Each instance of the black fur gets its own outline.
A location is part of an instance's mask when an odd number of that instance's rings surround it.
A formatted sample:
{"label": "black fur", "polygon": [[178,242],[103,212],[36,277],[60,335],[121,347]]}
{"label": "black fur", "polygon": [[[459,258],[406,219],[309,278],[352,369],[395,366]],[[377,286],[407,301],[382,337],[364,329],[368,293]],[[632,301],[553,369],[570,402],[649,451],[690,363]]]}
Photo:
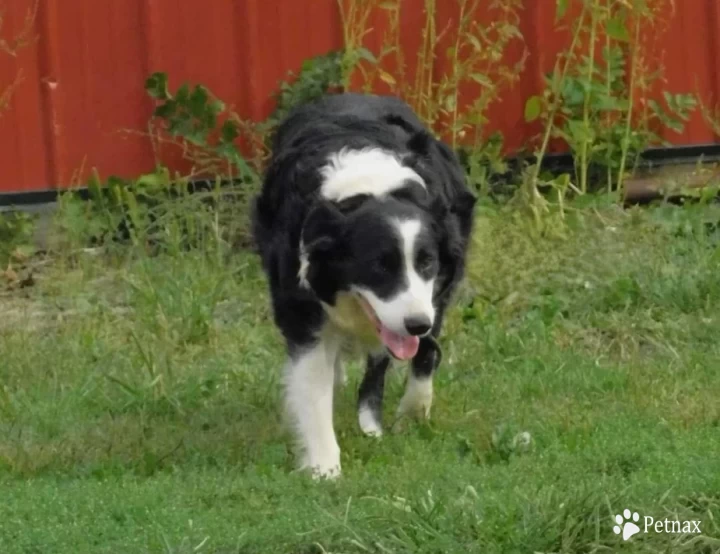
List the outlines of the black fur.
{"label": "black fur", "polygon": [[[313,343],[327,318],[319,301],[332,305],[336,294],[352,283],[360,283],[382,296],[391,294],[398,286],[392,281],[393,265],[399,263],[397,252],[392,249],[392,230],[386,223],[388,215],[409,214],[425,222],[415,263],[417,269],[437,275],[434,302],[437,314],[432,331],[433,338],[438,336],[450,297],[464,273],[465,260],[472,224],[475,198],[466,186],[464,173],[455,155],[449,147],[431,135],[409,107],[397,98],[355,94],[340,94],[326,97],[294,110],[277,130],[272,144],[273,150],[261,192],[254,203],[253,234],[269,283],[275,320],[286,341],[291,357],[298,349]],[[425,181],[426,189],[411,181],[384,199],[361,195],[335,204],[319,197],[322,178],[320,171],[330,156],[343,148],[350,149],[380,148],[395,153]],[[368,402],[379,415],[381,409],[384,374],[389,365],[389,356],[374,354],[368,358],[367,374],[360,389],[360,400]],[[435,340],[430,337],[421,340],[420,348],[412,363],[413,371],[420,375],[432,374],[438,357]],[[302,287],[299,280],[301,236],[310,260],[308,278],[312,291]]]}

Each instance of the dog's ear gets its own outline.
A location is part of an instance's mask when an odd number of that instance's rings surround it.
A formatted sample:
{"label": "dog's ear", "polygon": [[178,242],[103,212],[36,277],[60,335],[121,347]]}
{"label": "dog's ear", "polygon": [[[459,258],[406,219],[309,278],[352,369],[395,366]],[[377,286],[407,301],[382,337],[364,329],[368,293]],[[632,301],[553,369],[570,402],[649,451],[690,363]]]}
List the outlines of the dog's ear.
{"label": "dog's ear", "polygon": [[435,235],[437,239],[438,253],[442,271],[436,282],[435,298],[445,297],[448,292],[464,276],[466,252],[472,231],[473,225],[473,209],[476,202],[475,196],[468,192],[457,197],[451,206],[447,206],[438,201],[433,208],[433,214],[439,214],[436,220]]}
{"label": "dog's ear", "polygon": [[429,154],[431,144],[433,140],[432,136],[426,131],[422,130],[414,133],[409,140],[407,144],[407,148],[416,155],[424,157]]}
{"label": "dog's ear", "polygon": [[467,219],[471,218],[478,199],[471,191],[464,191],[459,193],[453,204],[451,209],[453,213],[457,214],[460,218]]}
{"label": "dog's ear", "polygon": [[311,256],[324,253],[343,252],[343,239],[346,223],[346,216],[335,206],[331,202],[322,201],[311,210],[306,219],[302,231],[302,239],[306,252]]}
{"label": "dog's ear", "polygon": [[346,217],[335,205],[329,202],[322,201],[313,208],[306,219],[302,232],[302,240],[303,248],[306,258],[304,262],[304,278],[309,286],[319,299],[326,303],[333,304],[336,293],[340,289],[343,278],[342,266],[345,260],[347,251],[345,240],[347,226]]}
{"label": "dog's ear", "polygon": [[450,216],[436,228],[437,243],[441,272],[436,282],[436,288],[434,294],[435,298],[443,297],[464,272],[463,243],[461,233],[457,221],[454,217]]}

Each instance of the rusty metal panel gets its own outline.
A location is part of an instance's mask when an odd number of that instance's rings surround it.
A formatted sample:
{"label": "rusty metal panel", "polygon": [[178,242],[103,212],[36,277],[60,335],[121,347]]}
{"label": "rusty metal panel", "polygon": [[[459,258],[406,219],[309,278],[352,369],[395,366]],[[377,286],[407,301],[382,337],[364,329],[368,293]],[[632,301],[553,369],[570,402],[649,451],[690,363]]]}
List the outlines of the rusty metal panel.
{"label": "rusty metal panel", "polygon": [[[669,15],[669,26],[663,34],[655,39],[655,47],[664,64],[665,70],[665,79],[664,88],[674,94],[687,92],[696,93],[704,103],[715,104],[720,102],[720,61],[717,54],[720,46],[720,2],[716,0],[685,0],[671,3],[672,11]],[[681,135],[668,130],[663,133],[664,137],[673,144],[692,144],[711,143],[717,140],[698,110],[687,124],[685,132]]]}
{"label": "rusty metal panel", "polygon": [[[143,89],[144,80],[152,71],[167,71],[174,87],[182,81],[202,82],[246,118],[262,119],[272,111],[272,94],[289,70],[297,70],[303,60],[341,46],[342,32],[336,0],[117,0],[40,0],[34,29],[37,40],[15,58],[0,55],[0,85],[9,82],[20,69],[24,76],[12,99],[11,109],[0,118],[0,192],[26,191],[68,186],[83,181],[91,167],[97,167],[102,175],[130,176],[151,169],[155,161],[149,140],[139,134],[146,130],[152,106]],[[666,70],[664,88],[672,92],[696,92],[709,104],[720,102],[720,0],[688,0],[672,2],[667,28],[655,38],[657,54],[662,57]],[[490,128],[502,130],[509,150],[518,149],[539,132],[539,126],[523,121],[524,100],[541,89],[543,74],[552,67],[557,53],[567,44],[567,34],[555,29],[553,1],[526,0],[520,25],[529,56],[520,80],[490,112]],[[400,34],[408,52],[418,51],[423,0],[404,0]],[[681,135],[667,131],[666,138],[675,144],[700,144],[717,140],[698,112]],[[0,0],[6,11],[5,25],[0,31],[4,37],[21,26],[26,12],[36,0]],[[453,2],[442,0],[437,16],[439,29],[453,16]],[[368,38],[370,48],[381,44],[379,24]],[[508,55],[518,56],[519,46]]]}
{"label": "rusty metal panel", "polygon": [[[305,58],[339,47],[342,35],[335,0],[214,0],[210,3],[184,0],[40,0],[34,29],[37,41],[15,59],[0,55],[0,83],[8,83],[21,67],[25,77],[13,96],[11,108],[0,120],[0,193],[64,187],[81,182],[93,166],[103,174],[130,176],[153,168],[154,159],[149,140],[139,134],[146,130],[152,106],[143,89],[145,78],[153,71],[167,71],[174,87],[182,81],[202,82],[245,117],[264,119],[272,109],[271,94],[290,69],[297,69]],[[7,16],[3,37],[18,29],[34,0],[0,0],[5,3]]]}
{"label": "rusty metal panel", "polygon": [[[52,182],[50,165],[48,161],[49,153],[46,141],[48,120],[44,116],[44,107],[45,99],[41,81],[39,50],[35,44],[19,51],[16,58],[0,53],[0,94],[12,83],[18,83],[7,110],[0,114],[0,190],[25,190]],[[0,30],[0,37],[8,40],[23,28],[25,18],[32,5],[30,1],[18,0],[5,6],[3,17],[3,26]]]}

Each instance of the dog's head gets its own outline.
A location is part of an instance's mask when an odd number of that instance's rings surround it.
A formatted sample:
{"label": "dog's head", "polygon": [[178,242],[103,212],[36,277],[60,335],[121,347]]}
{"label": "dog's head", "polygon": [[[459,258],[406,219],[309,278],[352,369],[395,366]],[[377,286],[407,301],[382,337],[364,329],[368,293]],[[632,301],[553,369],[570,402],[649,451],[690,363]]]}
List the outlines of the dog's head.
{"label": "dog's head", "polygon": [[309,215],[302,232],[300,278],[303,286],[310,288],[324,304],[334,306],[339,294],[350,294],[359,302],[381,341],[394,356],[400,359],[411,359],[417,351],[420,337],[430,333],[435,320],[434,294],[441,266],[442,246],[441,233],[428,208],[413,200],[415,196],[427,194],[419,185],[410,184],[384,197],[356,196],[338,204],[320,202]]}

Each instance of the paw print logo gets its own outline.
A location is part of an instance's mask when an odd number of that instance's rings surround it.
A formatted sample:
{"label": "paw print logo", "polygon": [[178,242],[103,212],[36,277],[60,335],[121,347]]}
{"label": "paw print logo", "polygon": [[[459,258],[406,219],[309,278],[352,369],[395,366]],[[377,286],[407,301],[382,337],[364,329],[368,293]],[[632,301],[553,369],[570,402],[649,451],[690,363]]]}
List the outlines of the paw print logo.
{"label": "paw print logo", "polygon": [[623,514],[617,514],[614,521],[618,524],[613,527],[614,534],[622,534],[623,539],[625,542],[640,531],[640,527],[636,524],[640,518],[638,512],[631,513],[630,509],[625,509]]}

